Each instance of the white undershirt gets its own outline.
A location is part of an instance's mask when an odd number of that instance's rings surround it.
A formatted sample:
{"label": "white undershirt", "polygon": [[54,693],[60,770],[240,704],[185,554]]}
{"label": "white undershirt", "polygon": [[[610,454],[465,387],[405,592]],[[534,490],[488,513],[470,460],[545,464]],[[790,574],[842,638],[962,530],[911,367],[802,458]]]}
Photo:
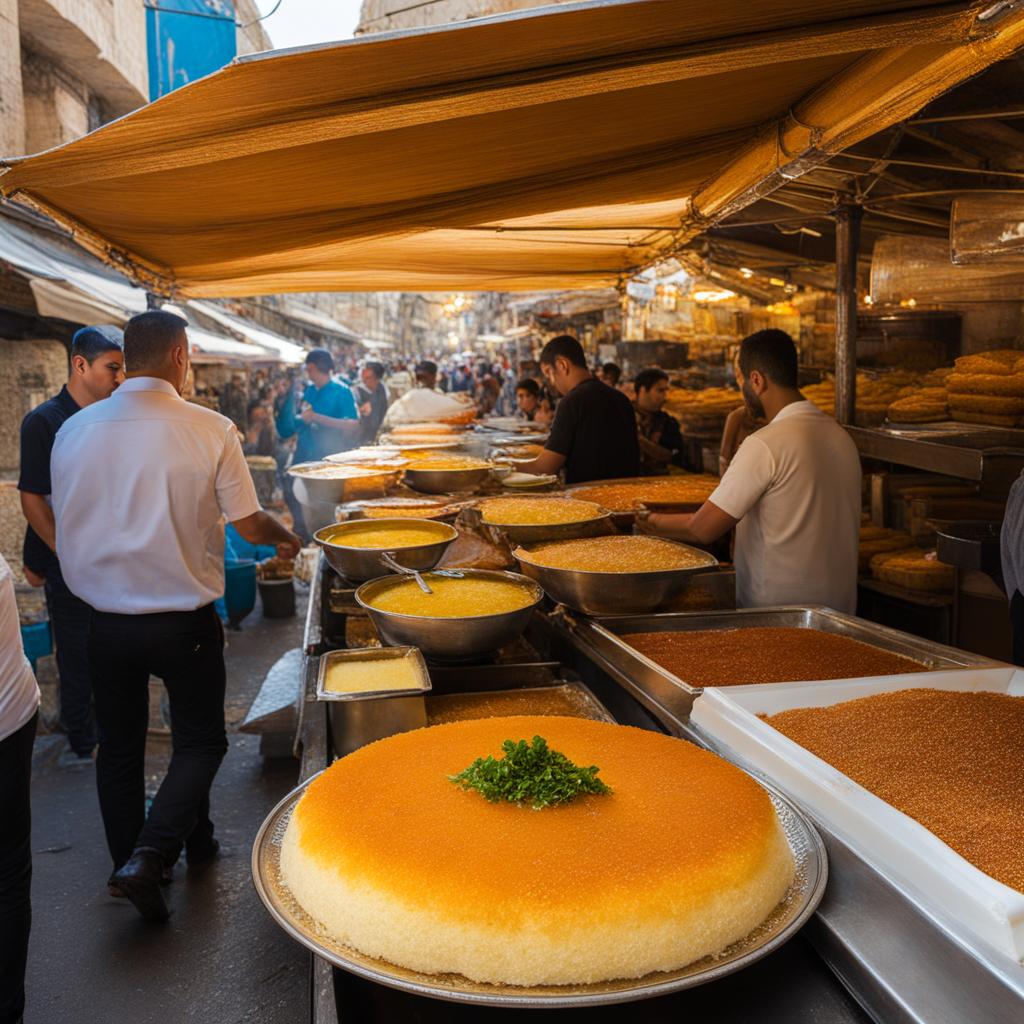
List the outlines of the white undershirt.
{"label": "white undershirt", "polygon": [[709,501],[739,521],[736,531],[737,604],[741,607],[818,604],[851,613],[856,610],[858,553],[861,499],[861,467],[855,444],[844,429],[806,400],[786,405],[770,423],[744,441]]}
{"label": "white undershirt", "polygon": [[70,590],[97,610],[127,614],[193,610],[216,600],[224,591],[224,519],[235,522],[258,511],[260,506],[233,422],[220,414],[182,400],[169,383],[154,377],[135,377],[124,382],[111,397],[87,407],[66,421],[57,434],[50,460],[57,546],[63,575]]}
{"label": "white undershirt", "polygon": [[10,736],[27,723],[38,708],[40,700],[40,691],[29,662],[24,653],[12,575],[9,565],[0,554],[0,741]]}

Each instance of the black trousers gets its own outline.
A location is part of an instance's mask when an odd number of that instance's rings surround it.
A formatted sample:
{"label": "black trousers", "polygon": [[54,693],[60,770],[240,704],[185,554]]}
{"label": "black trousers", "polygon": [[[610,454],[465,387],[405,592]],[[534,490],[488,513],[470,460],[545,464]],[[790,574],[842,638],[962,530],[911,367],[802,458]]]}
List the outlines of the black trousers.
{"label": "black trousers", "polygon": [[55,567],[46,574],[45,593],[56,646],[56,658],[60,682],[60,719],[72,749],[79,755],[89,756],[96,745],[96,730],[92,702],[92,683],[87,650],[91,608],[67,588],[59,569]]}
{"label": "black trousers", "polygon": [[16,1024],[23,1014],[25,997],[24,980],[31,922],[31,850],[30,781],[32,753],[38,717],[37,713],[13,734],[0,741],[0,819],[3,823],[0,833],[0,1024]]}
{"label": "black trousers", "polygon": [[1019,590],[1015,590],[1010,603],[1010,617],[1012,633],[1012,653],[1013,661],[1016,665],[1024,666],[1024,597]]}
{"label": "black trousers", "polygon": [[[97,785],[107,842],[116,869],[123,865],[137,847],[159,851],[169,865],[175,863],[184,845],[189,861],[208,855],[214,830],[209,815],[209,790],[227,747],[224,717],[225,679],[222,625],[211,604],[195,611],[126,615],[93,611],[89,639],[99,737]],[[168,771],[153,801],[148,817],[145,813],[145,751],[149,711],[149,675],[163,679],[169,698],[173,751]]]}

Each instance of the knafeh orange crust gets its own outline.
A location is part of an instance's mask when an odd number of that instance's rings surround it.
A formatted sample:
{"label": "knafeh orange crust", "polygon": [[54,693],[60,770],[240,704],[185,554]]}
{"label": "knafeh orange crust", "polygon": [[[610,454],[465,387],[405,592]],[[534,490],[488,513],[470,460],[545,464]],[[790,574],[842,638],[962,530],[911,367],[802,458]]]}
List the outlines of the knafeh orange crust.
{"label": "knafeh orange crust", "polygon": [[[281,873],[296,899],[331,936],[365,954],[427,973],[458,973],[478,981],[522,985],[587,983],[679,968],[745,937],[768,916],[783,897],[795,874],[793,857],[767,792],[738,768],[688,743],[645,730],[575,718],[522,716],[461,722],[407,732],[369,745],[340,760],[312,782],[293,813],[281,850]],[[448,780],[482,755],[500,756],[504,739],[531,739],[536,734],[580,766],[595,764],[613,792],[539,810],[510,803],[492,803]]]}

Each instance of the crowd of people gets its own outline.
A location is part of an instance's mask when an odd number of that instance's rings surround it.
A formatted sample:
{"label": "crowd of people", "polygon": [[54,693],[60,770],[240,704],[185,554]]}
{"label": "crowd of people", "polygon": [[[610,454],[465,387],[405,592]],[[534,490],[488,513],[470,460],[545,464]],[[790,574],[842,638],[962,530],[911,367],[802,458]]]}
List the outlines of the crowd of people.
{"label": "crowd of people", "polygon": [[[245,455],[274,456],[281,469],[373,441],[396,408],[440,392],[465,393],[480,415],[514,416],[545,428],[543,450],[522,471],[561,475],[566,484],[660,472],[679,462],[684,441],[679,425],[664,409],[670,378],[661,368],[643,369],[626,385],[615,363],[593,368],[576,338],[558,335],[515,371],[504,362],[420,362],[339,364],[327,349],[310,350],[301,372],[253,375],[250,394],[227,388],[234,417],[186,401],[190,364],[186,320],[155,310],[133,318],[124,329],[87,327],[74,336],[68,385],[26,417],[22,430],[21,497],[27,524],[23,563],[29,581],[45,587],[58,653],[62,719],[72,758],[95,763],[101,815],[111,859],[109,893],[130,900],[147,921],[167,917],[163,888],[182,854],[192,874],[215,861],[219,848],[209,801],[210,787],[225,752],[223,629],[213,605],[224,591],[225,522],[252,544],[273,545],[282,557],[295,557],[304,535],[303,511],[286,485],[295,532],[260,507]],[[799,394],[795,344],[783,331],[762,331],[742,341],[736,369],[744,404],[732,435],[745,434],[711,498],[693,515],[640,515],[640,531],[707,546],[734,530],[739,604],[821,604],[850,612],[855,607],[861,493],[859,457],[848,433]],[[21,650],[10,569],[0,560],[0,807],[7,826],[0,837],[0,1024],[19,1019],[29,923],[29,770],[40,692]],[[144,767],[149,675],[163,678],[170,703],[173,757],[150,808],[146,809]]]}

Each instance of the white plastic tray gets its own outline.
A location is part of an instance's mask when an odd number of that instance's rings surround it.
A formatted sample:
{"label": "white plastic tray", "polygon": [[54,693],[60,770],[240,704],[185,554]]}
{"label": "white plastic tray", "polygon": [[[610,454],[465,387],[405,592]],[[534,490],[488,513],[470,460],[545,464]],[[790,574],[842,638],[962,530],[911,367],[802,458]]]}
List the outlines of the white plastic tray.
{"label": "white plastic tray", "polygon": [[824,706],[894,690],[928,687],[947,690],[999,692],[1024,696],[1024,670],[1010,667],[953,670],[835,682],[810,682],[706,689],[694,705],[690,720],[728,755],[768,776],[880,873],[921,900],[938,923],[984,958],[986,945],[1018,962],[1024,959],[1024,895],[984,874],[917,822],[874,795],[819,758],[761,721],[757,716],[799,707]]}

